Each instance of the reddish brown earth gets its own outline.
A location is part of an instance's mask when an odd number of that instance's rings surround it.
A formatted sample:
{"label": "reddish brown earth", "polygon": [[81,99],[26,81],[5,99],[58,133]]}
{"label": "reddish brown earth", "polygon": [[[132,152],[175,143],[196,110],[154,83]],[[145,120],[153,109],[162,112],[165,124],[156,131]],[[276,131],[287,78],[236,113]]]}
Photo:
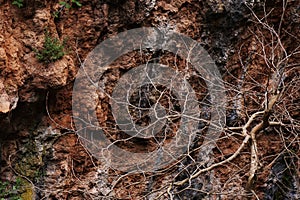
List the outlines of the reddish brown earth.
{"label": "reddish brown earth", "polygon": [[[57,18],[52,14],[62,8],[58,1],[25,0],[22,8],[12,5],[12,1],[0,0],[0,180],[9,184],[5,190],[11,190],[17,179],[21,178],[22,185],[15,193],[23,199],[172,199],[240,199],[299,199],[299,178],[300,88],[299,53],[292,54],[286,63],[291,66],[285,73],[284,84],[289,85],[272,110],[271,120],[279,120],[290,125],[292,120],[294,126],[282,126],[266,127],[256,135],[259,165],[251,187],[247,188],[251,158],[251,142],[247,144],[236,158],[201,175],[187,183],[177,186],[171,183],[185,179],[197,169],[202,158],[197,149],[203,143],[203,136],[199,136],[190,158],[183,158],[180,165],[169,166],[156,173],[129,174],[108,168],[85,149],[76,133],[72,117],[72,87],[80,64],[99,43],[123,31],[140,27],[166,27],[186,35],[201,43],[216,63],[222,75],[227,91],[227,126],[234,127],[243,126],[252,114],[262,109],[266,89],[271,90],[272,74],[266,64],[266,60],[259,55],[265,50],[266,55],[274,55],[275,59],[281,59],[280,49],[267,44],[264,50],[259,43],[271,44],[275,37],[258,22],[251,12],[250,7],[263,21],[264,13],[263,1],[253,1],[185,0],[119,0],[115,1],[103,0],[80,0],[82,6],[78,7],[74,3],[70,9],[63,9]],[[282,1],[277,0],[265,2],[268,23],[277,30],[280,25],[282,43],[288,53],[300,51],[300,0],[287,1],[287,7],[283,16]],[[242,142],[241,131],[232,132],[224,129],[205,167],[225,159],[234,154]],[[117,81],[126,71],[150,60],[154,56],[146,53],[141,55],[135,51],[114,61],[115,69],[106,73],[108,92],[111,92]],[[53,37],[66,41],[65,49],[67,53],[62,59],[48,64],[40,62],[36,57],[35,50],[43,47],[46,29]],[[97,110],[99,121],[109,127],[113,121],[108,99],[98,99],[102,108]],[[176,65],[181,72],[185,69],[186,61],[179,58],[175,61],[171,53],[164,53],[160,58],[160,63],[172,66]],[[192,77],[188,80],[196,91],[198,100],[202,102],[207,91],[203,79]],[[135,140],[120,145],[126,148],[134,147],[137,152],[144,148],[143,144],[135,146]],[[9,199],[9,195],[1,194],[2,189],[0,184],[0,198]],[[257,118],[249,129],[260,122]],[[241,91],[244,95],[243,99],[237,98]],[[112,139],[123,136],[116,133]],[[248,9],[243,2],[249,2]],[[242,110],[236,114],[237,107]]]}

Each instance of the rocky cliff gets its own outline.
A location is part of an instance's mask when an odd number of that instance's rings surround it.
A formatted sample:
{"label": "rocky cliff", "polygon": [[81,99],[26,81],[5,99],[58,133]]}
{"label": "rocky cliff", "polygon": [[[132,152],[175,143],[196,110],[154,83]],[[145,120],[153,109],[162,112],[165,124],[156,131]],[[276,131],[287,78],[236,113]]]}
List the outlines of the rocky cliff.
{"label": "rocky cliff", "polygon": [[[300,77],[300,0],[294,0],[142,0],[87,0],[71,1],[17,0],[0,0],[0,195],[4,199],[300,199],[299,189]],[[81,139],[79,128],[74,125],[74,118],[72,110],[72,96],[74,83],[77,73],[89,54],[96,46],[124,31],[142,27],[154,27],[159,30],[172,31],[182,34],[198,42],[208,53],[217,66],[225,89],[226,99],[222,105],[224,109],[224,124],[216,129],[220,135],[214,143],[214,147],[209,155],[201,155],[208,125],[215,107],[207,97],[208,83],[193,70],[189,71],[191,75],[187,79],[193,89],[200,104],[201,114],[198,121],[196,138],[190,141],[189,151],[168,166],[155,171],[131,173],[112,168],[92,154]],[[101,80],[105,85],[109,94],[123,74],[139,65],[147,63],[159,63],[170,66],[184,74],[190,61],[169,52],[145,50],[144,52],[132,51],[114,61]],[[113,141],[128,141],[128,137],[120,133],[113,119],[108,95],[102,98],[100,93],[96,98],[97,116],[100,124],[107,128],[106,134]],[[163,140],[159,135],[148,140],[133,139],[128,142],[120,142],[119,146],[136,152],[145,151],[145,146],[154,151],[157,140],[166,142],[173,137],[180,119],[174,118],[170,122],[170,130]],[[144,93],[134,93],[131,102],[138,107],[144,107],[139,103],[142,97],[148,101],[151,97],[143,94],[155,89],[143,88]],[[176,112],[178,102],[162,97],[162,105],[166,108],[172,104]],[[147,124],[147,118],[136,117],[139,125]],[[162,87],[152,94],[158,96],[166,88]],[[139,113],[132,108],[132,115]],[[82,93],[83,100],[86,94]]]}

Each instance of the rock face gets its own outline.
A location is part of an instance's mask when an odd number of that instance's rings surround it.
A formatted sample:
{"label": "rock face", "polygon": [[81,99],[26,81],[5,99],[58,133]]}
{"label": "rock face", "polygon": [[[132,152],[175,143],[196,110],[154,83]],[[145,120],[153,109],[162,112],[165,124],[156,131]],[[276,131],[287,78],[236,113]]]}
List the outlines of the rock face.
{"label": "rock face", "polygon": [[[0,1],[0,180],[0,198],[9,199],[17,196],[23,199],[196,199],[252,199],[256,197],[268,199],[299,199],[299,133],[300,115],[299,102],[300,92],[299,88],[300,6],[300,0],[283,1],[233,0],[222,1],[216,0],[126,0],[122,1],[96,0],[64,1],[67,5],[58,1],[26,0],[20,8],[8,1]],[[228,98],[226,104],[226,128],[219,130],[221,135],[210,155],[202,155],[199,151],[207,125],[202,121],[199,125],[198,139],[192,142],[190,155],[181,159],[178,163],[156,172],[128,173],[112,169],[92,155],[80,139],[72,115],[72,93],[74,80],[79,69],[84,60],[97,45],[123,31],[140,27],[155,27],[160,30],[179,32],[199,42],[208,52],[216,64],[222,76]],[[112,93],[113,88],[124,73],[141,64],[158,62],[162,64],[175,66],[176,70],[183,72],[190,62],[168,52],[152,52],[131,52],[115,60],[99,82],[107,88],[107,93]],[[47,63],[37,60],[37,52],[44,48],[46,33],[64,44],[65,55],[60,59]],[[227,159],[236,153],[244,140],[243,129],[249,134],[267,116],[272,123],[265,124],[256,134],[256,155],[252,150],[254,139],[250,140],[235,158],[196,177],[191,178],[195,172]],[[96,106],[99,123],[109,129],[118,130],[113,117],[107,96],[98,91]],[[196,71],[191,71],[192,76],[187,79],[197,93],[199,100],[210,102],[205,85],[205,78],[197,79]],[[141,151],[148,145],[155,149],[154,140],[136,140],[120,143],[120,147]],[[245,128],[248,121],[255,112],[264,110],[276,92],[280,93],[278,100],[271,111],[259,116]],[[203,105],[202,119],[209,120],[212,107]],[[110,140],[114,141],[126,138],[120,133],[112,133]],[[147,117],[136,117],[139,125],[149,124]],[[177,119],[174,119],[172,128],[176,130]],[[131,114],[137,115],[141,114],[132,108]],[[141,88],[145,91],[139,95],[144,95],[150,88]],[[251,171],[256,175],[250,180]],[[253,168],[253,162],[257,162],[258,166]],[[189,182],[179,182],[190,178]],[[282,170],[284,175],[277,176]],[[171,101],[162,98],[162,102]],[[1,187],[6,182],[9,186]],[[132,100],[134,104],[140,100]]]}

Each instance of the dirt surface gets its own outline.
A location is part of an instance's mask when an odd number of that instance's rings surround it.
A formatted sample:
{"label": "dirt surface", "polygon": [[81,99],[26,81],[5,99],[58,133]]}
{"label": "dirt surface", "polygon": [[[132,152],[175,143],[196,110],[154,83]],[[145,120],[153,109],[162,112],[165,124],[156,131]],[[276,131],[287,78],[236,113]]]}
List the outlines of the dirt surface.
{"label": "dirt surface", "polygon": [[[71,8],[66,8],[58,1],[24,0],[20,9],[9,0],[0,1],[0,178],[2,182],[0,186],[0,197],[6,199],[18,196],[22,199],[169,199],[241,199],[300,199],[299,182],[300,84],[300,72],[299,68],[300,52],[300,0],[276,1],[162,0],[80,0],[81,7],[69,1]],[[91,154],[82,143],[72,117],[72,91],[76,75],[83,61],[94,48],[103,41],[123,31],[140,27],[152,27],[179,32],[199,42],[214,60],[221,74],[226,90],[226,124],[211,154],[203,156],[200,149],[206,136],[207,124],[200,123],[196,139],[192,142],[190,155],[181,157],[179,161],[155,172],[135,173],[128,173],[110,168]],[[106,71],[100,81],[104,83],[107,93],[111,94],[119,79],[128,71],[142,64],[150,62],[168,65],[182,73],[186,72],[189,62],[169,52],[133,51],[112,62],[112,69]],[[267,116],[269,121],[274,122],[274,126],[270,124],[256,132],[258,165],[253,179],[249,182],[252,155],[253,139],[248,142],[235,158],[200,175],[181,184],[174,184],[192,176],[195,172],[227,159],[234,155],[245,139],[241,129],[257,111],[262,111],[266,102],[266,96],[272,98],[279,91],[280,95],[271,111],[254,120],[247,129],[248,133]],[[161,86],[154,89],[150,87],[143,88],[146,100],[154,97],[153,102],[140,106],[139,92],[132,95],[130,112],[137,124],[145,126],[149,123],[148,113],[137,110],[134,106],[148,108],[158,101],[166,108],[174,107],[172,112],[181,112],[173,93]],[[158,148],[157,141],[169,142],[174,136],[181,121],[177,117],[169,121],[168,131],[163,132],[150,139],[135,138],[117,143],[119,147],[130,151],[141,152],[153,151]],[[107,136],[113,142],[130,137],[119,130],[111,112],[108,95],[97,96],[97,117]],[[45,63],[38,60],[36,52],[43,48],[46,32],[61,42],[65,42],[65,55],[57,61]],[[214,108],[205,104],[209,102],[208,91],[204,78],[199,77],[195,70],[189,69],[188,74],[193,74],[187,80],[195,92],[198,102],[205,102],[199,106],[202,111],[203,119],[209,120],[211,116],[202,110]],[[19,178],[22,184],[11,194],[7,194],[3,191],[11,191]],[[166,95],[158,100],[162,91]],[[281,44],[272,29],[279,35]],[[3,183],[9,183],[9,186],[2,187]],[[281,65],[272,65],[281,61]],[[284,76],[279,76],[282,69]]]}

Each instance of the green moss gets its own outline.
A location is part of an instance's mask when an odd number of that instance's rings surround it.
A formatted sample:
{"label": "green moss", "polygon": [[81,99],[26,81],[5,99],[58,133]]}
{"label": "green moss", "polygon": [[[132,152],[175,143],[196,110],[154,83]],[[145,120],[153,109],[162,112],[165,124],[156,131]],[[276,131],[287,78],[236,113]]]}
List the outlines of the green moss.
{"label": "green moss", "polygon": [[22,200],[20,196],[20,194],[22,187],[22,182],[20,177],[18,177],[15,182],[3,181],[0,182],[0,199],[2,200],[6,199],[15,200]]}
{"label": "green moss", "polygon": [[[36,131],[31,132],[26,144],[22,145],[19,151],[12,160],[12,166],[16,172],[27,179],[22,178],[18,178],[16,184],[14,185],[11,183],[3,183],[3,195],[0,194],[0,198],[8,199],[13,199],[10,194],[15,194],[17,197],[13,200],[18,200],[20,199],[25,200],[29,200],[34,199],[35,193],[34,189],[32,185],[28,180],[32,181],[34,185],[41,182],[44,176],[44,166],[45,164],[43,159],[47,152],[47,144],[42,142],[38,140]],[[13,193],[6,194],[5,191],[13,191]],[[1,184],[0,186],[0,192],[1,194]]]}
{"label": "green moss", "polygon": [[30,200],[34,199],[34,191],[32,187],[31,183],[30,183],[27,181],[23,179],[23,182],[24,192],[22,192],[21,197],[22,200]]}
{"label": "green moss", "polygon": [[40,178],[42,167],[44,164],[43,160],[43,156],[40,152],[39,153],[35,142],[32,138],[24,147],[24,152],[19,154],[17,159],[18,161],[19,162],[15,162],[15,166],[14,167],[17,172],[28,178],[33,181],[35,181]]}

